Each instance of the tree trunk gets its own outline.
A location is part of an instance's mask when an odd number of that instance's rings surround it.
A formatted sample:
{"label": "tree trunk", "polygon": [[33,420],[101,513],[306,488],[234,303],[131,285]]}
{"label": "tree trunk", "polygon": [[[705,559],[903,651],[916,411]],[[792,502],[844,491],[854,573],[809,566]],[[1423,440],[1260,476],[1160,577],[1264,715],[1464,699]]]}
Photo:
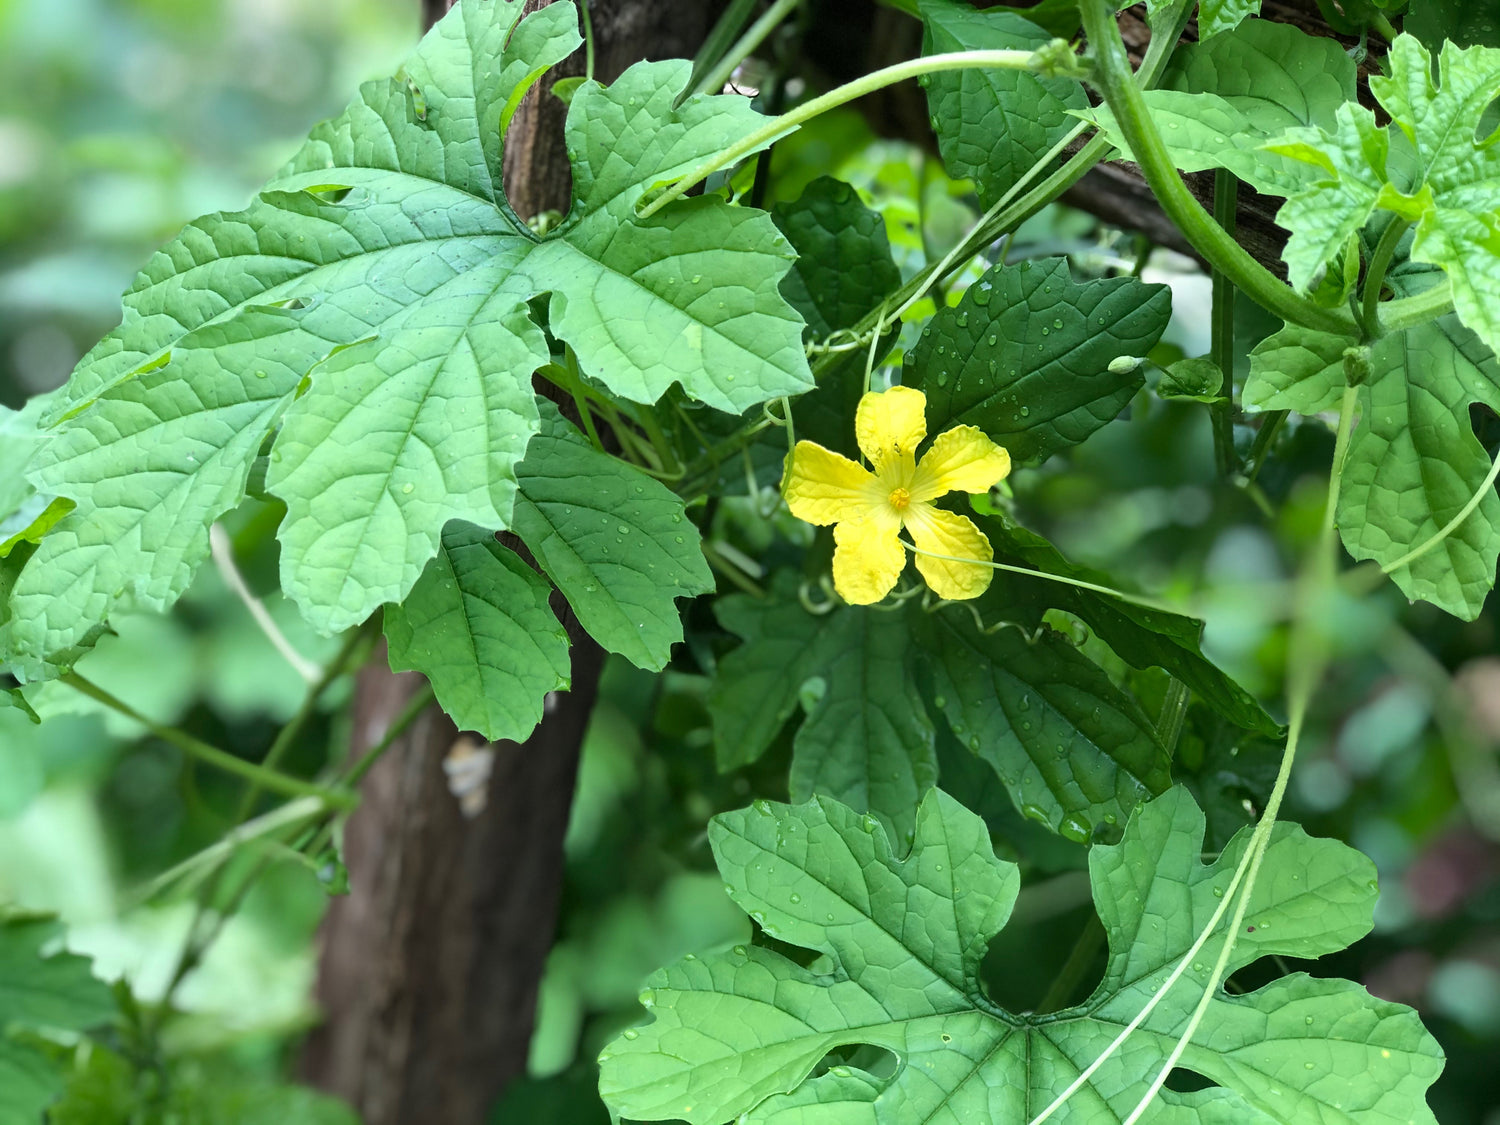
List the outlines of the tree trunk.
{"label": "tree trunk", "polygon": [[[350,820],[344,846],[353,892],[332,904],[323,932],[317,995],[327,1019],[308,1041],[301,1066],[308,1081],[351,1102],[368,1125],[439,1122],[443,1125],[481,1125],[502,1087],[525,1070],[538,984],[553,939],[563,876],[562,849],[583,735],[595,697],[603,656],[556,593],[552,602],[572,641],[572,692],[550,698],[545,719],[525,745],[497,744],[485,809],[467,819],[449,790],[442,763],[461,735],[435,707],[422,715],[371,771],[362,788],[362,806]],[[591,0],[597,77],[607,82],[639,58],[691,57],[719,7],[696,0]],[[571,179],[562,141],[563,105],[549,94],[550,81],[529,95],[511,124],[504,160],[508,196],[519,215],[567,207]],[[361,673],[354,700],[352,753],[357,754],[378,741],[422,681],[413,674],[393,675],[379,658]],[[557,76],[582,73],[581,51],[557,70]],[[449,6],[441,0],[422,0],[429,23]],[[546,0],[528,0],[528,12]]]}

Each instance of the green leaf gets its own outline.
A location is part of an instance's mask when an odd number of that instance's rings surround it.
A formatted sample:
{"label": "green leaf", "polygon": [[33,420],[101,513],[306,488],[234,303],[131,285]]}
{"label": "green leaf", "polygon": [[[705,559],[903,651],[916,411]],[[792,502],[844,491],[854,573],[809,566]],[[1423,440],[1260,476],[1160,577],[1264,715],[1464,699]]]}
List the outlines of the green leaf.
{"label": "green leaf", "polygon": [[1440,48],[1446,39],[1462,46],[1482,45],[1500,48],[1500,3],[1495,0],[1423,0],[1417,4],[1411,5],[1402,22],[1403,30],[1415,36],[1430,49]]}
{"label": "green leaf", "polygon": [[[1215,711],[1241,727],[1278,738],[1282,730],[1249,693],[1203,655],[1201,645],[1203,622],[1184,615],[1140,606],[1109,595],[1037,577],[1009,574],[976,603],[987,621],[1013,619],[1018,612],[1027,624],[1035,626],[1047,609],[1059,609],[1081,618],[1117,655],[1136,668],[1160,667],[1180,680]],[[1004,517],[979,515],[975,521],[993,545],[997,558],[1049,574],[1109,587],[1113,584],[1109,576],[1072,564],[1046,540]]]}
{"label": "green leaf", "polygon": [[926,392],[928,424],[934,433],[956,424],[974,424],[1021,461],[1038,461],[1085,438],[1115,418],[1145,382],[1140,370],[1112,371],[1111,361],[1122,356],[1144,356],[1156,343],[1169,320],[1171,300],[1169,288],[1126,277],[1075,282],[1065,259],[1054,258],[993,267],[967,289],[957,306],[940,310],[908,356],[902,382]]}
{"label": "green leaf", "polygon": [[1050,628],[1042,627],[1032,640],[1016,627],[981,632],[966,607],[951,607],[925,617],[918,626],[938,709],[944,712],[956,738],[994,768],[1019,810],[1077,843],[1087,841],[1098,824],[1120,822],[1146,796],[1160,793],[1170,785],[1169,759],[1152,725],[1135,700],[1114,686],[1102,669]]}
{"label": "green leaf", "polygon": [[1156,387],[1156,392],[1162,399],[1214,403],[1224,400],[1224,373],[1215,362],[1205,357],[1183,359],[1170,364],[1163,372]]}
{"label": "green leaf", "polygon": [[794,800],[822,793],[885,818],[903,838],[910,830],[919,799],[937,780],[933,728],[914,682],[913,651],[905,614],[842,605],[820,614],[809,613],[798,598],[795,577],[782,571],[773,585],[773,597],[762,600],[739,594],[719,599],[714,608],[721,624],[745,643],[722,659],[709,696],[718,764],[723,771],[756,761],[800,704],[808,714],[794,738],[790,785]]}
{"label": "green leaf", "polygon": [[[951,176],[974,179],[982,205],[988,208],[1066,135],[1073,124],[1070,111],[1084,109],[1088,103],[1081,83],[1067,78],[1045,79],[1018,69],[948,71],[926,76],[929,110],[943,160]],[[919,8],[924,27],[923,54],[982,49],[1030,50],[1045,46],[1053,36],[1021,16],[1009,11],[979,11],[956,0],[920,0]]]}
{"label": "green leaf", "polygon": [[37,1030],[83,1031],[112,1019],[116,1007],[108,985],[93,976],[88,958],[66,953],[43,954],[43,949],[50,946],[62,931],[60,925],[51,917],[23,914],[0,917],[0,1027],[22,1026]]}
{"label": "green leaf", "polygon": [[607,650],[621,654],[640,667],[658,671],[666,665],[672,645],[682,639],[682,626],[675,599],[713,591],[713,576],[702,555],[698,531],[685,515],[682,500],[660,483],[631,466],[593,449],[549,402],[544,404],[542,427],[519,470],[520,492],[515,505],[514,528],[539,565],[568,600],[583,627]]}
{"label": "green leaf", "polygon": [[55,1063],[45,1055],[29,1046],[0,1039],[0,1125],[37,1125],[47,1107],[62,1090],[62,1081]]}
{"label": "green leaf", "polygon": [[[1175,789],[1134,813],[1118,846],[1094,846],[1090,863],[1094,900],[1110,944],[1105,977],[1086,1003],[1046,1016],[1006,1012],[985,995],[979,970],[987,945],[1009,918],[1020,885],[1016,865],[994,859],[984,821],[938,790],[923,799],[909,856],[899,860],[881,828],[828,798],[800,807],[762,803],[711,821],[710,842],[732,898],[775,940],[822,954],[809,969],[758,945],[684,959],[650,977],[643,997],[655,1020],[616,1039],[601,1054],[601,1094],[617,1113],[635,1119],[789,1124],[832,1121],[854,1125],[1026,1120],[1058,1095],[1154,996],[1215,910],[1251,834],[1242,830],[1212,865],[1202,864],[1203,817],[1184,790]],[[1160,1092],[1152,1120],[1182,1122],[1343,1121],[1384,1125],[1434,1121],[1423,1095],[1441,1069],[1442,1053],[1410,1009],[1375,999],[1352,982],[1295,973],[1241,996],[1215,990],[1204,1023],[1179,1063],[1211,1084],[1196,1093]],[[1284,824],[1275,829],[1229,962],[1231,972],[1268,955],[1314,957],[1338,950],[1370,930],[1375,894],[1373,866],[1351,848]],[[1225,938],[1212,935],[1188,975],[1164,994],[1122,1051],[1106,1060],[1056,1117],[1059,1122],[1118,1123],[1130,1112],[1177,1041]],[[811,1076],[828,1051],[864,1044],[895,1053],[898,1067],[887,1079],[845,1065]]]}
{"label": "green leaf", "polygon": [[1250,368],[1242,393],[1242,404],[1247,411],[1289,410],[1308,416],[1338,408],[1346,384],[1343,357],[1346,350],[1358,344],[1354,339],[1288,324],[1259,343],[1250,351]]}
{"label": "green leaf", "polygon": [[1198,18],[1200,35],[1206,38],[1234,30],[1248,17],[1258,14],[1261,7],[1261,0],[1200,0]]}
{"label": "green leaf", "polygon": [[[1290,25],[1255,20],[1199,43],[1183,45],[1176,53],[1159,89],[1143,93],[1151,115],[1177,167],[1187,172],[1223,167],[1265,194],[1287,196],[1309,189],[1318,180],[1318,170],[1290,157],[1265,150],[1262,146],[1293,128],[1319,125],[1332,128],[1338,106],[1355,98],[1355,65],[1336,40],[1308,35]],[[1108,108],[1101,105],[1080,115],[1099,124],[1115,146],[1129,151]]]}
{"label": "green leaf", "polygon": [[40,724],[40,718],[28,702],[18,687],[0,688],[0,710],[18,710],[34,724]]}
{"label": "green leaf", "polygon": [[1288,201],[1277,220],[1293,233],[1285,255],[1293,284],[1305,288],[1318,268],[1380,207],[1417,224],[1411,260],[1442,267],[1451,283],[1455,308],[1461,320],[1493,350],[1500,346],[1500,279],[1500,149],[1492,132],[1484,127],[1486,111],[1500,93],[1500,49],[1445,45],[1434,83],[1431,54],[1411,35],[1397,36],[1386,58],[1390,76],[1372,78],[1370,89],[1400,131],[1400,141],[1412,151],[1396,176],[1393,143],[1387,128],[1377,128],[1373,113],[1352,105],[1341,106],[1334,131],[1295,129],[1275,149],[1321,168],[1326,173],[1315,187]]}
{"label": "green leaf", "polygon": [[1270,132],[1300,125],[1331,125],[1339,105],[1356,99],[1357,67],[1340,42],[1330,37],[1310,35],[1294,25],[1254,19],[1232,30],[1177,47],[1162,80],[1162,89],[1213,94],[1239,111],[1258,130]]}
{"label": "green leaf", "polygon": [[36,664],[83,646],[117,606],[163,610],[177,598],[207,553],[207,526],[242,500],[250,467],[273,431],[268,487],[289,505],[282,531],[282,586],[325,632],[347,627],[410,592],[452,518],[499,529],[510,526],[517,466],[538,423],[530,377],[550,356],[530,303],[549,293],[548,329],[614,394],[650,403],[679,382],[688,396],[729,412],[810,387],[799,318],[778,292],[792,253],[766,214],[710,197],[682,201],[643,221],[634,214],[640,195],[754,129],[764,120],[739,97],[694,97],[671,107],[688,76],[687,62],[639,63],[609,88],[587,82],[574,94],[565,138],[573,158],[574,202],[566,221],[540,239],[514,217],[500,187],[502,127],[525,88],[577,42],[575,6],[559,2],[519,22],[521,0],[463,0],[430,33],[396,79],[367,83],[342,115],[316,128],[300,151],[246,211],[200,218],[153,258],[126,296],[124,322],[85,358],[43,423],[51,429],[29,474],[33,487],[79,504],[44,538],[13,592],[12,656]]}
{"label": "green leaf", "polygon": [[438,701],[460,729],[476,731],[489,741],[524,741],[543,717],[546,694],[569,687],[568,637],[547,604],[551,586],[487,530],[456,520],[444,530],[442,551],[431,561],[404,603],[386,609],[384,625],[392,671],[418,670],[432,682]]}
{"label": "green leaf", "polygon": [[[1390,564],[1437,533],[1479,492],[1492,460],[1471,429],[1468,407],[1474,401],[1500,411],[1500,365],[1478,338],[1450,317],[1382,338],[1372,349],[1370,377],[1360,392],[1360,422],[1349,445],[1337,515],[1344,544],[1353,557]],[[1390,575],[1408,598],[1426,600],[1468,621],[1477,617],[1494,582],[1500,547],[1500,498],[1491,488],[1476,510],[1439,545]]]}
{"label": "green leaf", "polygon": [[[1189,173],[1215,168],[1227,169],[1261,193],[1287,197],[1312,187],[1318,174],[1306,164],[1260,147],[1285,131],[1285,123],[1269,129],[1260,127],[1230,101],[1210,92],[1189,93],[1172,90],[1150,90],[1142,95],[1176,167]],[[1097,125],[1126,156],[1134,159],[1110,108],[1100,105],[1078,115]]]}
{"label": "green leaf", "polygon": [[808,339],[822,340],[835,330],[852,327],[900,285],[901,275],[893,261],[883,217],[864,205],[854,187],[826,175],[811,182],[796,201],[777,205],[772,212],[773,221],[795,250],[798,261],[782,282],[782,293],[808,324]]}
{"label": "green leaf", "polygon": [[116,1011],[110,988],[91,974],[88,959],[67,953],[41,954],[57,937],[61,928],[51,917],[0,914],[0,1125],[35,1125],[64,1085],[57,1063],[41,1051],[23,1043],[5,1039],[3,1032],[11,1030],[80,1032],[109,1021]]}
{"label": "green leaf", "polygon": [[[865,206],[853,188],[828,176],[812,181],[797,201],[776,206],[771,215],[798,255],[797,263],[782,283],[782,293],[807,321],[809,339],[822,339],[835,330],[851,328],[900,285],[900,272],[893,260],[883,217]],[[843,354],[820,374],[815,388],[792,403],[797,434],[831,449],[847,448],[852,439],[856,408],[864,389],[868,348],[857,348]],[[876,346],[876,363],[887,353],[897,337],[893,330]]]}

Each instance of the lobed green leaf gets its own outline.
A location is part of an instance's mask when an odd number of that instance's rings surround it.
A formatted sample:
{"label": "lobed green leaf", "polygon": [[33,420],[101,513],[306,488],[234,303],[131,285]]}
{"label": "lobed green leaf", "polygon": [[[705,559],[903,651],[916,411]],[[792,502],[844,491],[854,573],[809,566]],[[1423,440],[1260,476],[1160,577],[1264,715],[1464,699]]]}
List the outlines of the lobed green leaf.
{"label": "lobed green leaf", "polygon": [[732,412],[812,385],[801,346],[802,321],[778,291],[792,254],[767,215],[711,197],[682,201],[643,221],[633,211],[641,194],[750,132],[763,120],[742,98],[696,96],[672,106],[688,77],[687,62],[639,63],[608,88],[586,82],[575,92],[566,126],[576,197],[565,223],[540,239],[513,215],[501,188],[503,131],[522,94],[578,43],[576,7],[559,2],[521,20],[522,0],[463,0],[429,34],[396,79],[367,83],[342,115],[322,125],[248,209],[199,219],[154,257],[126,295],[124,322],[88,355],[41,421],[45,438],[29,462],[26,495],[1,497],[0,518],[23,519],[39,550],[14,582],[7,659],[39,676],[88,645],[116,607],[166,609],[207,554],[207,527],[242,500],[251,466],[274,435],[267,484],[289,507],[282,533],[282,585],[314,623],[330,632],[362,620],[382,603],[403,601],[438,548],[449,520],[508,528],[516,495],[516,469],[539,425],[530,377],[550,356],[530,303],[550,293],[548,327],[611,392],[649,404],[679,382],[688,396]]}
{"label": "lobed green leaf", "polygon": [[[1242,830],[1212,865],[1202,864],[1203,817],[1184,790],[1175,789],[1135,811],[1118,846],[1095,845],[1089,857],[1094,900],[1110,943],[1106,974],[1094,994],[1078,1007],[1041,1015],[1010,1013],[987,998],[978,973],[987,945],[1009,918],[1019,885],[1016,865],[994,859],[984,821],[938,790],[923,798],[909,854],[901,859],[877,823],[827,798],[800,807],[761,803],[714,819],[709,838],[730,894],[770,938],[819,954],[808,968],[759,945],[685,959],[654,974],[641,996],[655,1019],[616,1038],[601,1054],[601,1092],[616,1113],[639,1120],[847,1123],[1022,1121],[1051,1102],[1153,997],[1214,912],[1251,834]],[[1161,1091],[1147,1120],[1181,1122],[1336,1120],[1362,1123],[1433,1122],[1423,1094],[1441,1069],[1441,1052],[1410,1009],[1373,999],[1355,984],[1297,973],[1241,996],[1215,990],[1203,1032],[1191,1042],[1180,1063],[1212,1083],[1194,1094]],[[1313,957],[1338,950],[1370,929],[1375,894],[1372,865],[1350,848],[1283,824],[1274,831],[1229,963],[1234,970],[1267,955]],[[1134,1033],[1054,1115],[1062,1123],[1123,1122],[1178,1039],[1225,939],[1220,930]],[[813,1073],[830,1051],[860,1044],[891,1051],[898,1065],[888,1078],[841,1064]]]}

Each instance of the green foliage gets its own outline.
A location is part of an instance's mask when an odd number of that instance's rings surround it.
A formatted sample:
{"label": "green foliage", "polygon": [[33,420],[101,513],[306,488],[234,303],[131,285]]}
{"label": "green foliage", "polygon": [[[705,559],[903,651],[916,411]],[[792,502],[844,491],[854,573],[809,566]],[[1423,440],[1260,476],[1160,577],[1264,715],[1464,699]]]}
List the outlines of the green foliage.
{"label": "green foliage", "polygon": [[420,670],[432,682],[441,705],[461,729],[476,731],[489,740],[524,741],[542,718],[546,693],[569,687],[568,638],[547,603],[551,587],[511,551],[497,542],[493,533],[455,520],[444,531],[443,546],[403,604],[389,608],[384,619],[392,670]]}
{"label": "green foliage", "polygon": [[[1311,36],[1290,24],[1253,20],[1199,43],[1183,45],[1174,55],[1161,89],[1145,92],[1146,103],[1177,167],[1187,172],[1223,167],[1263,193],[1287,197],[1314,186],[1318,171],[1290,157],[1266,150],[1263,146],[1292,128],[1306,126],[1332,127],[1338,107],[1355,97],[1355,65],[1335,40]],[[1119,147],[1127,147],[1107,105],[1087,112]]]}
{"label": "green foliage", "polygon": [[59,1094],[63,1084],[59,1067],[50,1054],[16,1037],[16,1031],[78,1033],[110,1021],[116,1009],[109,988],[92,975],[87,959],[63,952],[43,956],[43,950],[59,935],[60,927],[50,918],[22,915],[0,915],[0,1121],[7,1125],[35,1125],[47,1105]]}
{"label": "green foliage", "polygon": [[[1088,105],[1083,86],[1070,78],[1043,78],[1018,70],[969,70],[934,74],[924,78],[932,124],[945,163],[952,176],[974,178],[982,205],[989,207],[1067,134],[1072,124],[1070,113]],[[1046,45],[1053,36],[1020,15],[1006,11],[978,11],[957,0],[920,0],[919,8],[924,27],[923,54],[980,49],[1035,49]]]}
{"label": "green foliage", "polygon": [[570,603],[585,629],[608,651],[620,653],[640,667],[659,670],[668,662],[671,646],[683,637],[675,599],[712,591],[714,580],[702,556],[697,532],[685,516],[682,501],[657,480],[590,447],[549,403],[543,409],[543,431],[533,440],[520,470],[520,492],[516,504],[514,529],[538,563]]}
{"label": "green foliage", "polygon": [[[1283,733],[1252,695],[1203,655],[1201,644],[1204,623],[1184,615],[1149,607],[1093,589],[1021,575],[1005,577],[1005,585],[979,601],[981,611],[1009,612],[1034,625],[1048,609],[1062,610],[1079,618],[1122,659],[1136,668],[1160,667],[1180,680],[1217,712],[1240,727],[1274,736]],[[1100,586],[1108,576],[1072,564],[1048,541],[1002,516],[980,519],[978,523],[995,548],[997,558],[1011,557],[1018,563],[1039,572]]]}
{"label": "green foliage", "polygon": [[1413,36],[1402,35],[1392,43],[1388,59],[1390,76],[1371,79],[1371,90],[1398,129],[1395,142],[1388,127],[1378,127],[1372,112],[1349,102],[1339,109],[1334,129],[1294,129],[1274,149],[1320,169],[1319,183],[1289,200],[1277,217],[1292,233],[1285,255],[1293,284],[1307,286],[1315,273],[1380,208],[1416,225],[1411,259],[1441,267],[1448,277],[1459,318],[1492,350],[1500,343],[1500,319],[1494,311],[1500,294],[1500,253],[1496,249],[1492,211],[1500,168],[1491,135],[1481,139],[1483,115],[1500,91],[1500,51],[1485,47],[1460,48],[1450,44],[1441,51],[1434,81],[1431,55]]}
{"label": "green foliage", "polygon": [[738,595],[721,598],[716,608],[720,623],[746,643],[722,661],[709,700],[720,769],[731,769],[758,759],[800,703],[808,715],[795,736],[791,773],[793,800],[807,800],[815,793],[827,793],[861,810],[877,811],[904,838],[910,832],[918,802],[937,779],[933,728],[914,683],[913,650],[903,612],[835,605],[813,614],[800,601],[794,576],[779,574],[774,599],[762,602]]}
{"label": "green foliage", "polygon": [[956,306],[939,312],[908,357],[903,381],[927,394],[929,427],[936,433],[954,424],[977,425],[1019,461],[1036,461],[1082,441],[1116,417],[1145,381],[1138,368],[1113,369],[1110,362],[1122,356],[1143,356],[1155,345],[1170,318],[1170,290],[1126,277],[1075,282],[1065,259],[1048,259],[992,268],[967,290]]}
{"label": "green foliage", "polygon": [[1075,843],[1088,842],[1095,826],[1118,824],[1145,795],[1161,793],[1169,784],[1168,755],[1137,701],[1116,687],[1099,667],[1056,632],[1043,627],[1033,639],[1015,627],[981,630],[966,609],[955,607],[916,622],[934,685],[933,704],[945,714],[955,737],[994,768],[1022,815],[1047,825]]}
{"label": "green foliage", "polygon": [[[1490,456],[1474,435],[1467,410],[1474,401],[1500,411],[1500,369],[1492,352],[1452,316],[1383,338],[1372,348],[1369,378],[1360,391],[1362,423],[1351,442],[1339,504],[1339,523],[1345,546],[1353,557],[1391,564],[1437,534],[1478,494],[1491,465]],[[1475,512],[1428,553],[1393,571],[1391,576],[1409,598],[1422,598],[1468,621],[1477,617],[1494,582],[1500,547],[1500,498],[1490,487]]]}
{"label": "green foliage", "polygon": [[247,211],[199,219],[155,257],[126,296],[126,322],[89,354],[43,423],[51,428],[30,474],[38,487],[80,505],[49,534],[16,582],[11,647],[15,660],[67,662],[120,604],[160,609],[176,600],[207,551],[207,526],[242,499],[250,466],[277,425],[267,484],[289,507],[281,534],[283,587],[318,626],[332,631],[361,621],[382,603],[402,601],[437,548],[448,519],[496,528],[510,526],[517,466],[539,424],[529,378],[550,356],[527,302],[549,292],[548,327],[610,391],[649,404],[679,382],[687,395],[731,412],[809,386],[799,319],[777,291],[790,254],[765,215],[711,198],[684,201],[643,222],[633,215],[640,194],[754,128],[760,120],[739,98],[695,97],[673,109],[688,64],[638,64],[609,89],[587,84],[573,97],[567,143],[575,158],[574,205],[565,224],[540,240],[514,218],[500,190],[500,125],[538,72],[577,43],[566,2],[530,18],[511,35],[521,4],[466,0],[429,35],[398,79],[367,84],[342,116],[321,126]]}
{"label": "green foliage", "polygon": [[851,186],[828,176],[812,181],[796,201],[777,205],[772,211],[772,219],[795,251],[798,259],[782,283],[782,293],[807,323],[808,339],[823,340],[834,330],[850,328],[901,284],[901,276],[892,259],[884,224],[879,215],[865,206]]}
{"label": "green foliage", "polygon": [[[617,1112],[640,1120],[741,1121],[958,1122],[983,1117],[1021,1120],[1052,1101],[1150,999],[1158,1002],[1120,1053],[1111,1055],[1058,1113],[1057,1121],[1120,1121],[1134,1106],[1197,1002],[1198,990],[1165,980],[1219,903],[1250,833],[1241,832],[1212,865],[1201,862],[1203,816],[1184,791],[1175,790],[1138,810],[1118,845],[1095,845],[1090,864],[1094,902],[1110,944],[1105,976],[1086,1003],[1052,1013],[1020,1014],[1003,1010],[987,997],[978,972],[985,949],[1010,916],[1020,883],[1016,866],[993,858],[984,822],[940,791],[924,798],[909,854],[899,859],[879,825],[826,798],[798,807],[767,803],[714,819],[710,839],[731,895],[770,938],[820,955],[808,968],[763,945],[681,960],[651,977],[642,996],[655,1019],[611,1043],[602,1055],[601,1090]],[[1208,1088],[1188,1095],[1164,1090],[1152,1119],[1190,1121],[1331,1119],[1351,1113],[1368,1122],[1434,1121],[1422,1098],[1440,1065],[1440,1052],[1408,1008],[1375,1000],[1352,982],[1294,973],[1247,994],[1215,993],[1210,1005],[1213,1032],[1190,1044],[1180,1064],[1209,1080]],[[1267,956],[1313,957],[1337,951],[1369,930],[1375,895],[1370,864],[1344,845],[1279,825],[1229,963],[1237,970]],[[898,1057],[897,1073],[885,1079],[852,1063],[814,1072],[828,1053],[860,1044],[885,1049]],[[1201,978],[1224,942],[1221,934],[1203,945],[1186,978]]]}

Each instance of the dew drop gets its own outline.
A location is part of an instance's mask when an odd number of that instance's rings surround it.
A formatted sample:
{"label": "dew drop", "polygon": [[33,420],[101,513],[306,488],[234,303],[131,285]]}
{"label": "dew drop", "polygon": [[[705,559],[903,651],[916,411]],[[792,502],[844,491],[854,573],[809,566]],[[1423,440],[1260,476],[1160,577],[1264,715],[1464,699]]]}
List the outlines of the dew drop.
{"label": "dew drop", "polygon": [[267,372],[263,370],[257,370],[255,373],[255,377],[259,379],[264,379],[268,377]]}
{"label": "dew drop", "polygon": [[1088,820],[1075,814],[1064,818],[1059,827],[1059,832],[1064,838],[1076,843],[1086,843],[1092,835],[1092,827]]}
{"label": "dew drop", "polygon": [[1315,1064],[1309,1060],[1304,1063],[1304,1069],[1310,1071],[1315,1069]]}
{"label": "dew drop", "polygon": [[1047,812],[1038,805],[1031,803],[1027,803],[1022,806],[1021,811],[1024,817],[1044,824],[1048,822]]}
{"label": "dew drop", "polygon": [[1029,407],[1026,406],[1022,406],[1020,412],[1022,417],[1026,417],[1029,416]]}
{"label": "dew drop", "polygon": [[1219,887],[1214,887],[1212,891],[1215,898],[1222,898],[1224,893],[1223,889]]}
{"label": "dew drop", "polygon": [[701,281],[701,275],[693,275],[691,279],[690,278],[692,284],[699,284]]}
{"label": "dew drop", "polygon": [[617,526],[619,534],[623,536],[629,534],[631,529],[627,526],[622,524]]}
{"label": "dew drop", "polygon": [[789,896],[789,900],[792,905],[798,905],[802,900],[800,894],[794,893]]}
{"label": "dew drop", "polygon": [[624,1038],[628,1040],[634,1040],[638,1038],[639,1032],[634,1029],[629,1029],[624,1032]]}
{"label": "dew drop", "polygon": [[933,701],[936,707],[940,710],[946,708],[947,700],[943,695],[935,696]]}
{"label": "dew drop", "polygon": [[1059,318],[1054,320],[1053,325],[1054,328],[1059,329],[1063,328],[1063,321]]}
{"label": "dew drop", "polygon": [[960,311],[956,319],[959,327],[966,327],[968,322],[968,315],[967,311]]}
{"label": "dew drop", "polygon": [[414,490],[414,485],[411,483],[406,483],[402,488],[403,494],[411,494]]}

